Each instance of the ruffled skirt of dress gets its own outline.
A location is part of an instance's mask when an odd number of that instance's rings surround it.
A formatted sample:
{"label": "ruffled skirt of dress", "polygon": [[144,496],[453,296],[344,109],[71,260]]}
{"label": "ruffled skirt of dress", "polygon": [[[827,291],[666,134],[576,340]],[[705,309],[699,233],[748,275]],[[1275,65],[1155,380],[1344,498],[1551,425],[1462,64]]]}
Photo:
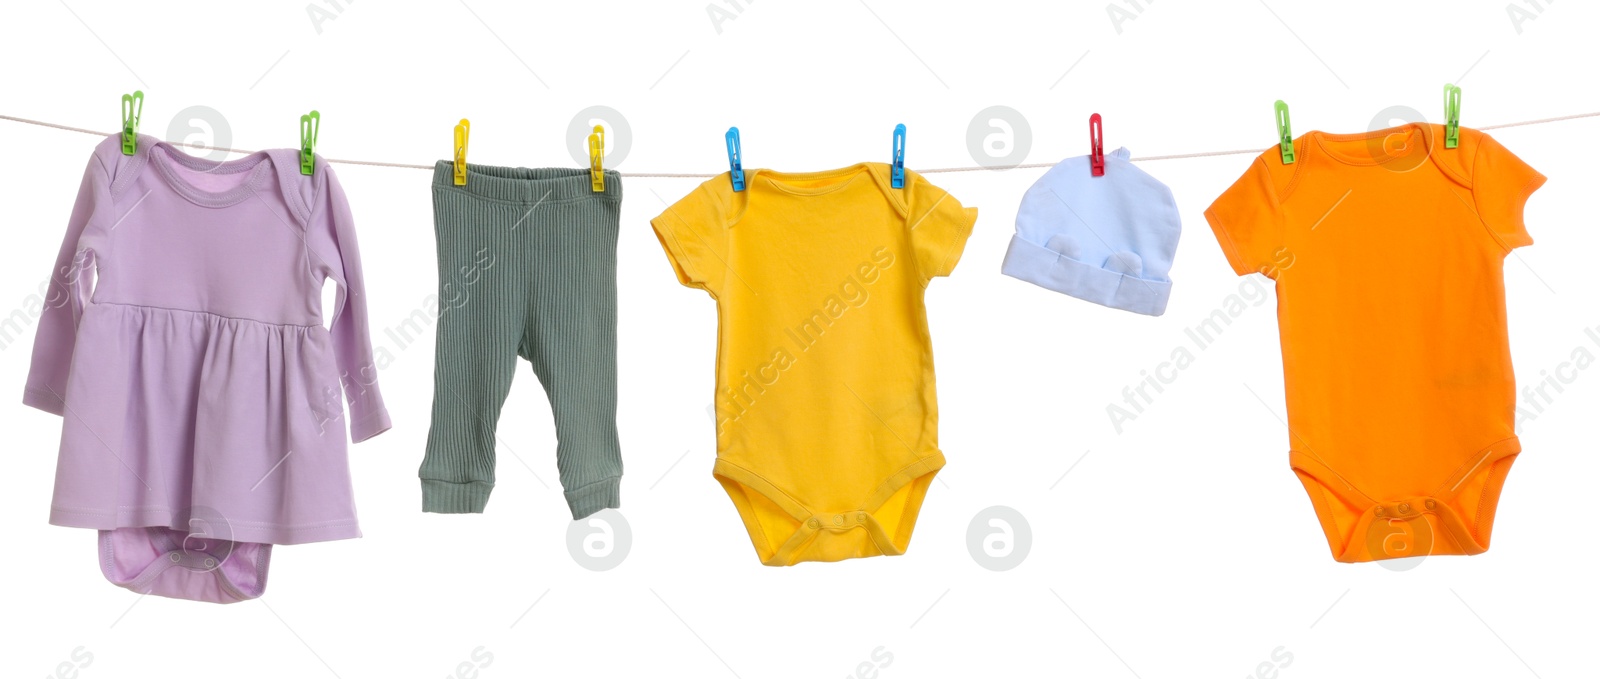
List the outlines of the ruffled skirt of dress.
{"label": "ruffled skirt of dress", "polygon": [[340,385],[328,332],[321,326],[277,325],[204,313],[107,303],[89,304],[81,320],[65,400],[64,424],[51,517],[52,524],[99,529],[102,570],[112,582],[143,593],[220,602],[252,599],[264,590],[270,546],[359,537],[348,466]]}

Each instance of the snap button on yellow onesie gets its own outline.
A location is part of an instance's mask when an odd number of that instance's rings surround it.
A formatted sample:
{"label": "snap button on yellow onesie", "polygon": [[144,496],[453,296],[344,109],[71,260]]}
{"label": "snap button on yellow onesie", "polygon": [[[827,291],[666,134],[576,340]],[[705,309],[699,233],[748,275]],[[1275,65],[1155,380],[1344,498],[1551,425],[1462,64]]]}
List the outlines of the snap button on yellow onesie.
{"label": "snap button on yellow onesie", "polygon": [[717,460],[713,471],[739,512],[761,561],[768,566],[904,553],[927,488],[945,460],[937,444],[937,411],[932,351],[922,295],[932,277],[948,275],[958,260],[978,213],[908,170],[904,189],[892,189],[886,164],[862,164],[810,174],[747,170],[747,190],[734,193],[726,173],[706,182],[651,221],[681,283],[707,291],[716,300],[720,319],[716,373]]}

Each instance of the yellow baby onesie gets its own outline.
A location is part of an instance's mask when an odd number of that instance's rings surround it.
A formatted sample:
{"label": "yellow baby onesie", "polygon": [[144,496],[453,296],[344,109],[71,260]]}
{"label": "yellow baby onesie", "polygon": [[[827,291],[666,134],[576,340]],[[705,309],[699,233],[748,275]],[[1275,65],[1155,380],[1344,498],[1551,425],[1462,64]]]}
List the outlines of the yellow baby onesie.
{"label": "yellow baby onesie", "polygon": [[932,352],[923,297],[931,277],[948,275],[958,261],[978,213],[909,170],[903,188],[892,188],[887,165],[870,163],[810,174],[747,170],[747,190],[734,192],[727,172],[706,182],[651,221],[681,283],[707,291],[718,302],[719,324],[715,401],[718,456],[713,472],[738,509],[761,561],[770,566],[904,553],[927,488],[945,460],[937,444],[937,412]]}

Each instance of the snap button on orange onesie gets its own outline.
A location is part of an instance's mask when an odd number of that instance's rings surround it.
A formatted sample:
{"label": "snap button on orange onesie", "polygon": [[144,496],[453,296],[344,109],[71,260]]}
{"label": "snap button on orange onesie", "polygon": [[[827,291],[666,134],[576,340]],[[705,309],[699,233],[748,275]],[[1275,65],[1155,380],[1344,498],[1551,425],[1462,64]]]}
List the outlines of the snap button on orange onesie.
{"label": "snap button on orange onesie", "polygon": [[1204,213],[1236,274],[1260,272],[1276,281],[1292,466],[1311,499],[1335,559],[1356,562],[1433,554],[1478,554],[1487,550],[1500,489],[1521,446],[1514,434],[1515,387],[1507,331],[1502,259],[1514,248],[1532,243],[1523,223],[1523,205],[1546,179],[1485,133],[1463,128],[1458,149],[1446,149],[1442,127],[1414,124],[1362,134],[1339,135],[1311,132],[1295,140],[1297,163],[1284,165],[1276,147],[1256,158],[1249,170]]}

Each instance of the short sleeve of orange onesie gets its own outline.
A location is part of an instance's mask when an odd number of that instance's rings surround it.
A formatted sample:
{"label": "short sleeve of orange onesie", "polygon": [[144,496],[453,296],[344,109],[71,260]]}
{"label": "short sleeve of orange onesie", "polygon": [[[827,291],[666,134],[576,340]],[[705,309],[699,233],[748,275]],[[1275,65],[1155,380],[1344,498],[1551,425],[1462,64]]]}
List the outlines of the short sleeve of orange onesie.
{"label": "short sleeve of orange onesie", "polygon": [[1475,209],[1503,248],[1507,250],[1533,244],[1523,220],[1524,205],[1533,192],[1547,179],[1491,137],[1479,134],[1477,140],[1471,173],[1473,178],[1472,193]]}
{"label": "short sleeve of orange onesie", "polygon": [[1545,178],[1485,133],[1463,128],[1458,149],[1444,148],[1442,127],[1416,124],[1350,136],[1311,132],[1295,140],[1297,163],[1284,165],[1276,146],[1254,159],[1246,171],[1204,213],[1235,274],[1263,273],[1276,281],[1292,467],[1309,495],[1334,558],[1349,562],[1434,554],[1477,554],[1487,549],[1500,489],[1521,446],[1515,434],[1515,392],[1506,319],[1503,257],[1514,248],[1532,243],[1523,221],[1523,205]]}
{"label": "short sleeve of orange onesie", "polygon": [[[1213,203],[1206,215],[1229,262],[1236,274],[1241,275],[1256,272],[1266,272],[1283,246],[1284,233],[1279,197],[1287,178],[1276,177],[1264,158],[1256,157],[1246,172]],[[1281,171],[1279,175],[1293,174]]]}
{"label": "short sleeve of orange onesie", "polygon": [[727,173],[709,180],[651,221],[681,284],[706,290],[717,300],[719,322],[716,381],[717,460],[712,472],[734,503],[761,562],[770,566],[904,553],[929,483],[945,463],[937,438],[938,415],[924,293],[932,278],[949,275],[959,260],[978,213],[914,172],[907,172],[904,187],[893,187],[887,165],[866,163],[824,172],[747,171],[745,191],[732,191]]}

